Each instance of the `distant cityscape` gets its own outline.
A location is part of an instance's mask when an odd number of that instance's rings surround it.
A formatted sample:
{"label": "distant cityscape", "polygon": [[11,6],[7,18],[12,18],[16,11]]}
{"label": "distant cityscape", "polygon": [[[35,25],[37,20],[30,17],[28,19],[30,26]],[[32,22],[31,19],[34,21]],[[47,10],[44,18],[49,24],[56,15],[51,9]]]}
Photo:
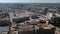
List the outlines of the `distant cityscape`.
{"label": "distant cityscape", "polygon": [[0,34],[60,34],[60,4],[58,3],[0,3]]}

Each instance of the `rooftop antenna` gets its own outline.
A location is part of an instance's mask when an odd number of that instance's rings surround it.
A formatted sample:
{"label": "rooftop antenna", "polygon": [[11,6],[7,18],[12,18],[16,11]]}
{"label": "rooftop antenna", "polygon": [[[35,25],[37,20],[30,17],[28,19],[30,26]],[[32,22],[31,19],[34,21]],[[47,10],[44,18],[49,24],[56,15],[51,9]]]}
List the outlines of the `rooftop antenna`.
{"label": "rooftop antenna", "polygon": [[9,12],[10,20],[11,24],[13,24],[13,12]]}
{"label": "rooftop antenna", "polygon": [[10,19],[11,24],[13,24],[13,20],[14,16],[13,15],[13,10],[12,12],[10,8],[7,8],[9,16],[9,21]]}

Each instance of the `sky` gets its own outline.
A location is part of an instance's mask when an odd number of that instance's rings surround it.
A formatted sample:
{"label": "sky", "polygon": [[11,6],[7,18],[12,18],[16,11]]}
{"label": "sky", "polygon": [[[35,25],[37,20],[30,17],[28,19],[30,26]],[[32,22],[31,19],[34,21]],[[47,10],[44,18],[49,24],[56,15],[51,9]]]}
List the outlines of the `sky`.
{"label": "sky", "polygon": [[0,0],[0,3],[60,3],[60,0]]}

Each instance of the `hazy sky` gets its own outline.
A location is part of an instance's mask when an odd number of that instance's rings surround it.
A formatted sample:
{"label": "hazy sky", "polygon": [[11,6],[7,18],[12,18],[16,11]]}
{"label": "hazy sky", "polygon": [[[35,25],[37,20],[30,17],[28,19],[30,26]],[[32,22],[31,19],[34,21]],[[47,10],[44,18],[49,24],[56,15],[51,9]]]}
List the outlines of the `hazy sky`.
{"label": "hazy sky", "polygon": [[0,3],[60,3],[60,0],[0,0]]}

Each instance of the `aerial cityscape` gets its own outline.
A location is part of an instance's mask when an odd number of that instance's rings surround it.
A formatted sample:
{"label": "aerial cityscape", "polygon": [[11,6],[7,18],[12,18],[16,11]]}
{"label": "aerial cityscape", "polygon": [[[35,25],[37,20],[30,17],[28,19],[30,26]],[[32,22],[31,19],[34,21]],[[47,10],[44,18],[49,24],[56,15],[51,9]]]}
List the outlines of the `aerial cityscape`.
{"label": "aerial cityscape", "polygon": [[0,3],[0,34],[60,34],[60,4],[58,3]]}

